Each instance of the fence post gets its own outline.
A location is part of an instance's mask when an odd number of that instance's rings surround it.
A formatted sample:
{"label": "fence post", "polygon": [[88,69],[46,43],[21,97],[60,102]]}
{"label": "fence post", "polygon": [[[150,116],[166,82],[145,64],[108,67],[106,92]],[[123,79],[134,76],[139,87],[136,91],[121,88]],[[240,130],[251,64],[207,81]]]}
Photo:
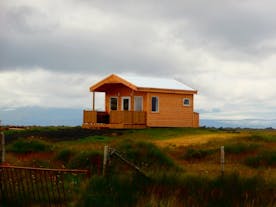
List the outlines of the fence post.
{"label": "fence post", "polygon": [[5,136],[3,132],[1,132],[1,163],[4,163],[5,161]]}
{"label": "fence post", "polygon": [[221,146],[220,150],[221,152],[221,156],[220,160],[221,164],[221,174],[223,177],[224,173],[224,169],[225,157],[224,146]]}
{"label": "fence post", "polygon": [[109,152],[108,147],[106,144],[104,147],[103,165],[103,176],[105,176],[106,172],[106,168],[108,157],[108,150]]}

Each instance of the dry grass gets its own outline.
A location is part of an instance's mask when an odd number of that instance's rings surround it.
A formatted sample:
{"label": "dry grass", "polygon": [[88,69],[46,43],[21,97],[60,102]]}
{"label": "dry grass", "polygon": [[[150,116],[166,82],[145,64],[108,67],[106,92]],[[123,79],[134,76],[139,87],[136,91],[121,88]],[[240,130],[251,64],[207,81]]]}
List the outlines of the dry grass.
{"label": "dry grass", "polygon": [[161,147],[165,147],[172,146],[176,147],[183,146],[187,146],[196,144],[196,145],[208,143],[208,142],[213,141],[211,142],[221,141],[239,138],[242,138],[248,136],[248,132],[245,132],[241,133],[223,133],[211,134],[193,135],[189,135],[181,136],[174,138],[162,140],[156,140],[152,142]]}

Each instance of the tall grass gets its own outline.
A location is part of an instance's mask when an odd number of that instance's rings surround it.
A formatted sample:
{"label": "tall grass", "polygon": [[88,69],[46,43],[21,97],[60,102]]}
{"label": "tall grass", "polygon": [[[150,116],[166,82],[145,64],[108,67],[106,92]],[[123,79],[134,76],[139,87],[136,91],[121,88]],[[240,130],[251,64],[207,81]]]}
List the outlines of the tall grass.
{"label": "tall grass", "polygon": [[41,140],[27,139],[20,139],[7,146],[7,151],[13,152],[16,153],[22,153],[39,152],[47,152],[52,151],[52,148],[50,144],[46,142]]}
{"label": "tall grass", "polygon": [[122,142],[117,146],[117,147],[120,152],[129,160],[138,166],[146,170],[147,171],[154,171],[176,169],[177,167],[173,160],[169,157],[160,149],[153,144],[148,142],[140,142],[142,141],[137,142],[130,140],[126,140]]}
{"label": "tall grass", "polygon": [[237,143],[225,144],[224,148],[226,153],[229,153],[236,154],[250,152],[254,151],[259,148],[260,145],[255,143],[245,143],[239,142]]}
{"label": "tall grass", "polygon": [[111,206],[157,206],[171,207],[180,206],[198,206],[202,207],[237,206],[248,206],[257,207],[262,206],[273,207],[276,201],[274,196],[276,192],[275,188],[275,184],[268,184],[262,178],[257,176],[248,178],[241,177],[240,175],[235,173],[223,176],[212,178],[182,174],[166,174],[160,173],[155,175],[150,179],[143,179],[136,175],[131,177],[119,175],[114,175],[110,177],[92,177],[88,186],[84,191],[78,206]]}
{"label": "tall grass", "polygon": [[275,167],[276,165],[276,152],[275,150],[273,151],[263,151],[255,156],[246,158],[244,162],[246,165],[254,168],[265,167]]}

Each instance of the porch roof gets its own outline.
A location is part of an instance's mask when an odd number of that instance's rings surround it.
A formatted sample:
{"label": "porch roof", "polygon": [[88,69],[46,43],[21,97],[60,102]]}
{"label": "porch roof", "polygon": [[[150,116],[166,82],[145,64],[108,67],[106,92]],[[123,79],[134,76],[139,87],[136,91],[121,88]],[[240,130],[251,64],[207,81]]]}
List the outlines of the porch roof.
{"label": "porch roof", "polygon": [[165,78],[147,77],[136,76],[118,75],[112,74],[101,81],[90,87],[90,91],[99,91],[104,92],[108,90],[114,84],[121,84],[126,86],[130,88],[135,91],[159,90],[173,91],[184,92],[197,93],[197,91],[182,83],[174,79]]}

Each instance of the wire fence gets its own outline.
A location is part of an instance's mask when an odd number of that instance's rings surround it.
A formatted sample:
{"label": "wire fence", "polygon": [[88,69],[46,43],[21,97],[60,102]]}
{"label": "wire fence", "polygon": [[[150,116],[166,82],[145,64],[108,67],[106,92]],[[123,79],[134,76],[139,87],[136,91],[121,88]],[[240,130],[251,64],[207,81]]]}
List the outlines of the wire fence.
{"label": "wire fence", "polygon": [[33,168],[27,167],[6,166],[0,165],[0,203],[4,206],[33,206],[37,205],[50,206],[66,206],[72,197],[75,189],[79,189],[82,180],[89,177],[90,175],[88,170],[78,170],[56,169]]}

